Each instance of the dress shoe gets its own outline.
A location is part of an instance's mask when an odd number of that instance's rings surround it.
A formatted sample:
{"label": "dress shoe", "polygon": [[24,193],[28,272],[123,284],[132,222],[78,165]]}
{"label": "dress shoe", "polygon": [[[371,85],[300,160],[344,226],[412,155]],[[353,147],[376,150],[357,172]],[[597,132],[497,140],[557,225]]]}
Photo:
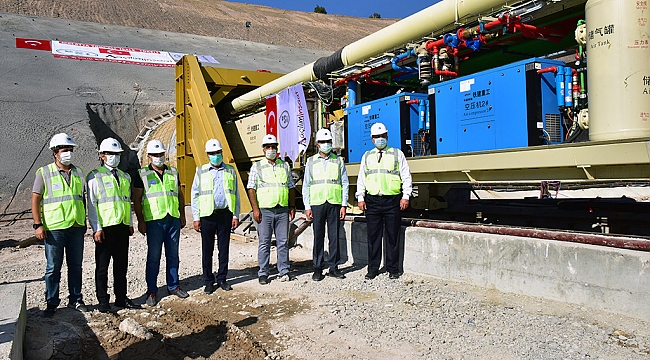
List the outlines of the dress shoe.
{"label": "dress shoe", "polygon": [[110,312],[111,308],[109,303],[107,302],[100,302],[97,308],[98,311],[103,313],[107,313]]}
{"label": "dress shoe", "polygon": [[389,279],[398,279],[400,276],[400,274],[396,272],[392,273],[389,274]]}
{"label": "dress shoe", "polygon": [[315,281],[320,281],[324,279],[324,275],[322,274],[322,270],[315,270],[312,276],[312,280]]}
{"label": "dress shoe", "polygon": [[53,317],[56,311],[57,307],[58,306],[51,305],[47,305],[47,308],[44,310],[43,315],[44,317],[49,318]]}
{"label": "dress shoe", "polygon": [[212,294],[215,290],[215,287],[213,283],[209,283],[211,284],[206,284],[204,288],[204,293],[208,294]]}
{"label": "dress shoe", "polygon": [[268,280],[268,276],[264,275],[260,276],[259,277],[259,284],[263,285],[267,285],[269,282]]}
{"label": "dress shoe", "polygon": [[180,298],[184,299],[189,297],[189,294],[178,286],[176,288],[172,290],[168,290],[168,291],[170,295],[174,295]]}
{"label": "dress shoe", "polygon": [[336,269],[330,269],[328,273],[328,276],[339,279],[344,279],[346,278],[344,274],[339,270],[335,268]]}
{"label": "dress shoe", "polygon": [[232,289],[231,285],[230,285],[225,281],[221,282],[220,282],[216,285],[220,288],[225,291],[231,291]]}
{"label": "dress shoe", "polygon": [[156,293],[152,292],[148,294],[146,301],[146,305],[152,307],[156,306],[157,302],[156,295]]}
{"label": "dress shoe", "polygon": [[369,272],[365,275],[365,279],[368,280],[373,280],[377,275],[378,274],[373,272]]}
{"label": "dress shoe", "polygon": [[115,306],[119,308],[134,309],[141,309],[141,306],[134,303],[129,299],[127,298],[123,301],[125,302],[115,302]]}
{"label": "dress shoe", "polygon": [[84,300],[76,300],[78,301],[68,303],[68,307],[71,308],[84,312],[88,311],[87,307],[83,301]]}

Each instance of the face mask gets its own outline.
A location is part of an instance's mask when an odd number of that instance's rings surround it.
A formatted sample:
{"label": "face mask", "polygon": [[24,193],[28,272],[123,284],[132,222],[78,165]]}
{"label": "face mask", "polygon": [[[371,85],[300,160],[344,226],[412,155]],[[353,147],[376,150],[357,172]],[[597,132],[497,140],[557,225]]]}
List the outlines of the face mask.
{"label": "face mask", "polygon": [[164,156],[158,157],[153,157],[152,155],[152,159],[151,163],[155,166],[157,167],[161,167],[163,166],[165,162],[165,158]]}
{"label": "face mask", "polygon": [[59,160],[61,164],[66,165],[66,166],[71,164],[72,162],[73,156],[73,152],[71,151],[67,151],[59,154]]}
{"label": "face mask", "polygon": [[265,155],[268,160],[275,160],[277,155],[277,150],[273,149],[269,150],[267,150],[265,151]]}
{"label": "face mask", "polygon": [[120,161],[120,155],[106,155],[106,157],[105,164],[110,167],[113,168],[117,167],[119,165]]}
{"label": "face mask", "polygon": [[212,165],[216,166],[222,163],[223,157],[223,155],[221,154],[211,154],[213,155],[209,155],[209,160]]}
{"label": "face mask", "polygon": [[379,149],[384,149],[387,145],[387,139],[382,137],[383,138],[376,138],[375,141],[375,146]]}
{"label": "face mask", "polygon": [[323,144],[319,144],[320,151],[325,154],[329,154],[331,152],[332,148],[332,144],[330,143],[321,143]]}

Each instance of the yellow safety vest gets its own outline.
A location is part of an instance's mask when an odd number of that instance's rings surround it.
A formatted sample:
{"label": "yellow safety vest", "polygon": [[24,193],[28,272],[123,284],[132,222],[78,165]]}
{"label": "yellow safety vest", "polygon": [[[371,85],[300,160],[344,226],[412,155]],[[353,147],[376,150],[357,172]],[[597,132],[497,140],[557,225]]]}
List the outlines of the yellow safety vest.
{"label": "yellow safety vest", "polygon": [[272,208],[278,205],[285,207],[288,206],[289,178],[291,176],[288,164],[280,159],[276,159],[275,165],[276,171],[274,171],[274,166],[265,159],[255,162],[257,172],[256,185],[256,191],[259,208]]}
{"label": "yellow safety vest", "polygon": [[395,148],[387,147],[383,151],[381,162],[378,161],[379,150],[375,148],[367,152],[364,157],[365,165],[364,181],[367,193],[373,195],[396,195],[401,193],[401,185],[402,183],[399,170],[399,161],[398,154]]}
{"label": "yellow safety vest", "polygon": [[331,152],[327,159],[325,159],[325,167],[323,164],[323,159],[318,153],[307,160],[306,166],[310,169],[311,178],[309,184],[309,199],[310,205],[320,205],[326,202],[333,204],[342,204],[342,198],[341,168],[343,165],[341,159]]}
{"label": "yellow safety vest", "polygon": [[83,187],[84,181],[82,168],[72,167],[70,171],[70,184],[68,184],[60,173],[56,163],[52,163],[37,170],[36,177],[40,171],[44,181],[44,192],[42,196],[42,203],[41,216],[43,225],[46,230],[57,230],[69,228],[76,224],[81,226],[85,226],[85,209],[83,201]]}
{"label": "yellow safety vest", "polygon": [[[196,169],[199,180],[199,217],[205,217],[210,216],[214,211],[214,178],[210,172],[211,164],[205,164]],[[228,209],[236,216],[235,212],[236,198],[236,181],[237,177],[234,167],[228,164],[222,163],[223,168],[224,166],[222,177],[224,193]]]}
{"label": "yellow safety vest", "polygon": [[103,166],[92,171],[88,175],[89,180],[93,176],[97,184],[98,195],[97,202],[97,212],[99,224],[103,227],[114,226],[112,225],[123,224],[130,225],[131,209],[131,202],[130,195],[131,193],[130,176],[119,169],[117,171],[118,178],[120,179],[119,184],[111,172]]}
{"label": "yellow safety vest", "polygon": [[147,167],[139,169],[139,175],[142,180],[144,187],[144,191],[142,199],[142,209],[145,222],[150,221],[164,219],[168,214],[175,218],[180,218],[178,191],[178,172],[176,168],[168,166],[163,171],[162,181],[156,171]]}

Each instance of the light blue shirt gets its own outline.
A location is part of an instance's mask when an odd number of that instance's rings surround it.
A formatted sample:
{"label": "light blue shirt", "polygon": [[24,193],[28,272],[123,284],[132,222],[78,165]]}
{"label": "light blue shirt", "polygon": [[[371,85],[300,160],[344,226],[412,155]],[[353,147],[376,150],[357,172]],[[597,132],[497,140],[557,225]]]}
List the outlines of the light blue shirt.
{"label": "light blue shirt", "polygon": [[[223,186],[223,173],[225,168],[222,163],[220,167],[215,169],[214,165],[210,167],[210,173],[213,177],[214,195],[214,209],[228,209],[225,192]],[[193,218],[194,221],[200,221],[199,210],[199,203],[198,199],[200,190],[199,189],[200,180],[197,173],[196,171],[191,190],[192,198],[191,203]],[[235,212],[232,217],[238,217],[240,209],[240,201],[237,178],[235,181],[235,191],[236,195]]]}
{"label": "light blue shirt", "polygon": [[[312,176],[311,175],[311,166],[306,166],[303,181],[302,193],[305,210],[311,210],[309,189],[310,185]],[[342,164],[341,168],[340,175],[342,190],[342,207],[347,207],[349,194],[348,195],[349,187],[349,182],[348,178],[345,164]],[[322,162],[324,169],[327,165],[327,161],[333,153],[331,151],[328,157],[324,158],[318,154]]]}

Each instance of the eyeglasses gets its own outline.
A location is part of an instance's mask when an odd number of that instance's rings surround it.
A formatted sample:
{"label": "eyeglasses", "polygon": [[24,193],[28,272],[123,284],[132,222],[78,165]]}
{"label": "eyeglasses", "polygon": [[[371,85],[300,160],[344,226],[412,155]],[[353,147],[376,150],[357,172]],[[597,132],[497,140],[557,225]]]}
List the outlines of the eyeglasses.
{"label": "eyeglasses", "polygon": [[330,140],[326,141],[318,141],[319,144],[323,144],[327,143],[332,144],[332,141]]}
{"label": "eyeglasses", "polygon": [[264,145],[264,150],[273,149],[277,150],[278,146],[275,144],[270,144],[268,145]]}

